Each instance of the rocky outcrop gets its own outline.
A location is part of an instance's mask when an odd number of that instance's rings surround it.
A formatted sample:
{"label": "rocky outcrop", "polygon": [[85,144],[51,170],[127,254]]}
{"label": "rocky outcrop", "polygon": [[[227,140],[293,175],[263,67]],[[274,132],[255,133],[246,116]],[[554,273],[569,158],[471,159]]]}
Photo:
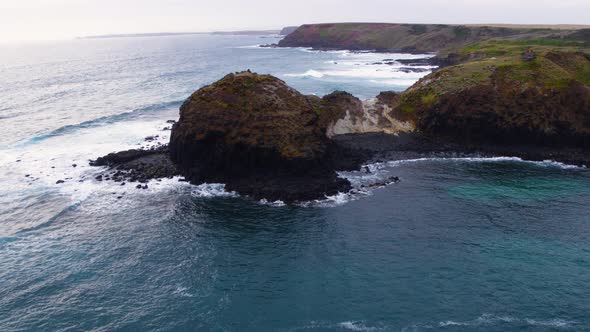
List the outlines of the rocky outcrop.
{"label": "rocky outcrop", "polygon": [[179,170],[169,157],[168,148],[164,146],[152,149],[138,149],[123,151],[106,155],[90,162],[90,166],[104,166],[108,167],[110,171],[97,177],[98,181],[108,180],[112,180],[116,182],[136,182],[145,183],[152,179],[171,178],[180,174]]}
{"label": "rocky outcrop", "polygon": [[336,171],[357,169],[375,154],[376,150],[354,145],[347,140],[332,140],[335,135],[369,133],[397,133],[411,130],[407,125],[391,117],[392,105],[400,99],[397,93],[385,92],[365,103],[345,92],[339,91],[322,97],[303,95],[275,77],[246,71],[227,75],[220,80],[193,93],[180,107],[180,118],[173,126],[169,145],[149,150],[132,150],[113,153],[91,162],[93,166],[107,166],[111,171],[99,179],[132,182],[145,182],[150,179],[181,175],[193,184],[212,183],[225,183],[226,189],[258,199],[277,200],[288,202],[312,200],[350,190],[352,185],[346,180],[338,177]]}
{"label": "rocky outcrop", "polygon": [[178,165],[182,172],[192,183],[217,182],[226,183],[228,189],[257,198],[288,201],[312,200],[350,189],[350,183],[337,177],[327,152],[330,143],[319,123],[319,112],[308,98],[288,86],[282,81],[269,75],[259,75],[248,71],[228,75],[219,81],[198,90],[181,106],[179,121],[174,125],[169,148],[172,160]]}
{"label": "rocky outcrop", "polygon": [[590,147],[590,62],[588,54],[568,51],[555,51],[540,47],[535,48],[535,59],[522,59],[523,48],[507,45],[503,48],[497,43],[493,44],[495,54],[500,50],[506,54],[501,57],[484,57],[446,68],[425,77],[404,93],[393,115],[411,120],[421,132],[438,137],[444,137],[463,142],[508,145],[528,144],[541,146]]}

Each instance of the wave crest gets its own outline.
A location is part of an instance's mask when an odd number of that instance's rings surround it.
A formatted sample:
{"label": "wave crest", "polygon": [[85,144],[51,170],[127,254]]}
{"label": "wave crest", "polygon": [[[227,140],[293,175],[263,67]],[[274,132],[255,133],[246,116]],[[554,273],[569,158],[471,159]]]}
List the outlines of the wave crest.
{"label": "wave crest", "polygon": [[135,116],[165,109],[175,106],[180,106],[183,101],[179,100],[153,104],[132,110],[112,115],[105,116],[89,120],[76,124],[62,126],[47,133],[36,136],[24,143],[35,143],[52,137],[61,135],[81,129],[103,126],[104,125],[110,124],[129,119]]}

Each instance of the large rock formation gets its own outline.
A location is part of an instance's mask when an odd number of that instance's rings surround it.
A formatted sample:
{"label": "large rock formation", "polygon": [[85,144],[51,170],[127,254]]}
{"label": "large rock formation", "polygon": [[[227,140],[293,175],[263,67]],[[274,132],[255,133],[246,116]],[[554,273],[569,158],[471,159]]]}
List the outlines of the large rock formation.
{"label": "large rock formation", "polygon": [[395,92],[386,92],[365,103],[345,92],[335,92],[324,97],[306,96],[291,88],[278,78],[268,75],[260,75],[247,71],[228,75],[220,80],[193,93],[180,107],[180,119],[173,126],[169,146],[151,150],[132,150],[109,154],[90,163],[95,166],[107,166],[114,172],[112,178],[118,181],[145,182],[150,179],[182,175],[193,184],[212,183],[225,183],[226,189],[258,199],[277,200],[288,202],[312,200],[351,190],[351,185],[347,180],[338,177],[336,170],[356,169],[378,151],[383,151],[383,139],[373,135],[380,143],[378,149],[353,144],[350,139],[332,140],[335,135],[370,133],[396,133],[414,130],[408,122],[401,122],[391,117],[392,107],[400,98]]}
{"label": "large rock formation", "polygon": [[404,93],[393,114],[397,118],[411,120],[421,132],[438,137],[446,137],[458,141],[473,143],[490,143],[504,145],[531,144],[545,146],[590,147],[590,54],[564,48],[560,52],[551,47],[539,46],[522,47],[517,44],[493,42],[488,45],[481,45],[472,48],[479,55],[472,60],[453,66],[445,68],[425,77]]}
{"label": "large rock formation", "polygon": [[169,148],[172,159],[192,183],[215,182],[226,183],[228,189],[255,197],[275,200],[292,201],[315,199],[351,189],[348,181],[337,177],[328,154],[329,141],[319,121],[319,111],[308,98],[286,85],[283,81],[268,75],[258,75],[248,71],[229,75],[220,80],[195,92],[181,107],[179,121],[174,125]]}
{"label": "large rock formation", "polygon": [[457,55],[465,60],[460,64],[446,67],[427,76],[403,93],[385,92],[365,102],[345,92],[338,91],[322,97],[302,95],[275,77],[245,72],[230,74],[219,81],[200,89],[187,99],[180,109],[180,119],[173,127],[170,145],[150,152],[126,151],[100,158],[94,164],[108,166],[116,171],[112,176],[115,180],[146,181],[153,177],[169,177],[180,173],[194,184],[219,182],[226,184],[226,188],[258,199],[281,200],[288,202],[313,200],[352,189],[348,181],[337,176],[336,170],[355,169],[370,158],[389,159],[398,153],[465,152],[482,152],[494,155],[510,155],[539,160],[550,159],[579,164],[589,164],[590,132],[590,52],[577,42],[565,41],[562,47],[546,46],[543,41],[525,48],[519,42],[492,41],[458,50]]}

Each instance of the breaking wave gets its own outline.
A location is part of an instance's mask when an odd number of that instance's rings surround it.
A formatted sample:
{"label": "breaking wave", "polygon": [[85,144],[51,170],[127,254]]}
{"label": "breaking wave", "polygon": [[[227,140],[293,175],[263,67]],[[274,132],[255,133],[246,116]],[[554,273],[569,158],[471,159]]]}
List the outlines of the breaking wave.
{"label": "breaking wave", "polygon": [[465,327],[477,329],[481,329],[487,326],[507,325],[505,327],[513,329],[517,327],[523,328],[528,327],[547,327],[555,329],[560,329],[569,328],[576,324],[576,321],[568,320],[559,318],[543,319],[518,318],[510,316],[503,316],[485,313],[475,319],[462,321],[448,320],[429,323],[420,323],[411,325],[403,328],[401,332],[412,332],[417,331],[445,329],[451,327]]}
{"label": "breaking wave", "polygon": [[325,75],[323,73],[315,70],[309,70],[304,73],[298,74],[286,74],[283,76],[290,77],[304,77],[323,78]]}
{"label": "breaking wave", "polygon": [[225,197],[235,197],[239,196],[237,193],[228,191],[225,188],[226,184],[210,184],[207,183],[192,187],[191,195],[194,197],[202,198]]}
{"label": "breaking wave", "polygon": [[572,165],[550,160],[536,161],[527,160],[517,157],[504,157],[442,157],[422,158],[402,160],[398,160],[378,163],[367,165],[368,168],[379,169],[385,167],[392,167],[410,163],[423,162],[451,161],[462,162],[489,163],[503,163],[510,162],[525,163],[543,167],[554,167],[564,169],[585,169],[587,166],[582,166]]}
{"label": "breaking wave", "polygon": [[177,100],[173,101],[153,104],[132,110],[112,115],[105,116],[71,125],[67,125],[53,130],[47,133],[36,136],[25,142],[26,143],[34,143],[56,136],[62,135],[82,129],[102,126],[130,119],[136,116],[173,107],[177,107],[181,105],[183,101],[181,100]]}

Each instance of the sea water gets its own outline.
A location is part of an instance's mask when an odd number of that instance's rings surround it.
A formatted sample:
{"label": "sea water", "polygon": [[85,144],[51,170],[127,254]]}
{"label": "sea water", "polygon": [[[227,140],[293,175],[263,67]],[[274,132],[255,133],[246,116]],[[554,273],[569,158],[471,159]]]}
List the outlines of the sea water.
{"label": "sea water", "polygon": [[[156,330],[205,331],[579,331],[590,330],[590,173],[587,169],[553,162],[530,162],[510,157],[486,158],[475,156],[428,156],[366,165],[372,172],[341,172],[358,189],[321,200],[294,205],[252,200],[225,190],[223,184],[188,185],[175,179],[149,182],[149,190],[93,180],[102,170],[90,167],[87,161],[113,151],[145,146],[144,137],[158,135],[156,142],[168,141],[167,120],[178,118],[178,107],[193,91],[232,72],[248,69],[277,76],[304,93],[320,95],[341,89],[366,99],[386,90],[402,91],[427,73],[401,72],[402,64],[385,64],[391,59],[425,58],[433,55],[357,53],[342,51],[320,52],[302,48],[261,48],[256,45],[277,42],[278,37],[196,35],[146,38],[88,39],[0,46],[0,331]],[[393,175],[401,178],[401,183],[366,190],[360,186],[382,181]]]}

